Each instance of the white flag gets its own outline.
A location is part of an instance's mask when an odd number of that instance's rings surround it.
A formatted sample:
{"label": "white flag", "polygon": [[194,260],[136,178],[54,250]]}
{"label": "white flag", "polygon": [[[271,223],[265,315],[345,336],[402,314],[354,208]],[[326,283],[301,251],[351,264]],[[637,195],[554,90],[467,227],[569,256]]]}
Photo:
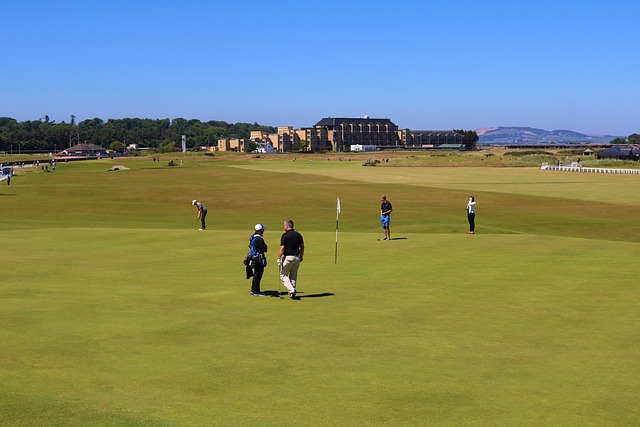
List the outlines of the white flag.
{"label": "white flag", "polygon": [[340,214],[341,212],[340,198],[338,196],[337,198],[337,213]]}

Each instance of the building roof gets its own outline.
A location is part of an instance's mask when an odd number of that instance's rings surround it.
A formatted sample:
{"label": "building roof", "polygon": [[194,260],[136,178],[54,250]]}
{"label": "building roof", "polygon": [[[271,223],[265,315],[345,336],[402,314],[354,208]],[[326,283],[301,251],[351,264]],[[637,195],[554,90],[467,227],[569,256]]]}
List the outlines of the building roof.
{"label": "building roof", "polygon": [[633,148],[621,147],[613,146],[597,154],[597,156],[602,157],[627,157],[640,156],[640,150]]}
{"label": "building roof", "polygon": [[102,147],[95,144],[89,143],[83,143],[70,147],[63,151],[72,152],[83,151],[89,151],[93,152],[98,151],[102,152],[103,151],[107,151]]}
{"label": "building roof", "polygon": [[415,135],[420,135],[445,136],[454,136],[459,135],[458,133],[452,130],[410,130],[411,133]]}
{"label": "building roof", "polygon": [[344,117],[338,118],[327,117],[322,119],[317,123],[316,122],[315,127],[331,127],[339,125],[343,123],[356,124],[393,124],[390,119],[384,118],[371,118],[367,117],[357,118],[348,118]]}

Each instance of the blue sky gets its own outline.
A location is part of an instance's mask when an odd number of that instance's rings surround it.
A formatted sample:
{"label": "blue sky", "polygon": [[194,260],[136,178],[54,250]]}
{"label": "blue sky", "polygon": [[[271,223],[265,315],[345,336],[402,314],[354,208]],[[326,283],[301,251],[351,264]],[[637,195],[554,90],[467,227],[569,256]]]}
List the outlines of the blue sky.
{"label": "blue sky", "polygon": [[394,1],[228,1],[41,1],[5,1],[0,10],[0,115],[22,120],[36,120],[46,115],[56,122],[94,118],[178,118],[310,127],[323,117],[381,117],[390,119],[404,129],[474,129],[497,126],[522,126],[624,136],[640,132],[640,2],[635,0],[585,1]]}

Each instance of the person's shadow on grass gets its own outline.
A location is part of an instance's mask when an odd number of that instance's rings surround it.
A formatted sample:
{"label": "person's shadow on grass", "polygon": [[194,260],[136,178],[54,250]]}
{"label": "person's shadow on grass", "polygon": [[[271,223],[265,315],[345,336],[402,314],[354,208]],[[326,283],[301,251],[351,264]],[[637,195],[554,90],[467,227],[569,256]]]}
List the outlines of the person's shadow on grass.
{"label": "person's shadow on grass", "polygon": [[[315,294],[304,295],[304,292],[297,291],[294,299],[297,300],[305,298],[319,298],[324,297],[333,296],[336,294],[327,292],[323,293]],[[271,297],[288,297],[288,291],[281,292],[274,290],[269,290],[267,291],[263,291],[264,294]]]}

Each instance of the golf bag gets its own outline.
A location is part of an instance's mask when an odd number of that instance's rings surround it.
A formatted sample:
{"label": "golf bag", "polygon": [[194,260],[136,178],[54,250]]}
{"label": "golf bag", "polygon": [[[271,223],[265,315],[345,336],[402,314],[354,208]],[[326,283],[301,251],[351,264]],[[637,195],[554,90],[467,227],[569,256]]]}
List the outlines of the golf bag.
{"label": "golf bag", "polygon": [[264,266],[266,266],[267,262],[266,257],[255,248],[255,242],[256,238],[261,236],[257,234],[251,235],[249,247],[250,249],[242,263],[247,267],[254,268],[258,262]]}

